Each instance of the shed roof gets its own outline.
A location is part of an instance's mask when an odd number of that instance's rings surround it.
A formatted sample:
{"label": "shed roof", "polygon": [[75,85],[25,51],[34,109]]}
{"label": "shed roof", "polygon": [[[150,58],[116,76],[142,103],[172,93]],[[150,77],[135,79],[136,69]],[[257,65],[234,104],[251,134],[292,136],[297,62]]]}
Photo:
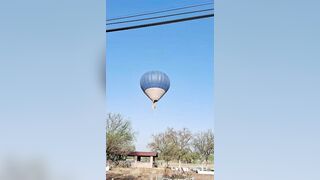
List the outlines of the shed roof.
{"label": "shed roof", "polygon": [[152,157],[157,157],[158,155],[158,153],[156,152],[131,152],[127,155],[130,156],[136,156],[147,157],[154,156]]}

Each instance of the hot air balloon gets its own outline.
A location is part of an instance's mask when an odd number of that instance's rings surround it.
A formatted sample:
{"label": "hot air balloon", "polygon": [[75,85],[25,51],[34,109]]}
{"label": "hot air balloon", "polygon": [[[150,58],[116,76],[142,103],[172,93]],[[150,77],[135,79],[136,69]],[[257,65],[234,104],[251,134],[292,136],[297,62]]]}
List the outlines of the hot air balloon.
{"label": "hot air balloon", "polygon": [[152,102],[152,108],[155,109],[156,105],[156,104],[161,98],[168,90],[170,86],[170,82],[169,78],[165,73],[158,71],[149,71],[142,75],[141,79],[140,80],[140,84],[141,88],[146,95]]}

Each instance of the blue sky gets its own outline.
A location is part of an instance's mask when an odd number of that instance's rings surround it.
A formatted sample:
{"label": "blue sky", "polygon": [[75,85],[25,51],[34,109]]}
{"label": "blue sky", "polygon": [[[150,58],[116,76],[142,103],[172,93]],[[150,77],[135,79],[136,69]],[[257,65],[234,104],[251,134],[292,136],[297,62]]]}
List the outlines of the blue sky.
{"label": "blue sky", "polygon": [[[208,129],[213,128],[213,30],[213,18],[167,25],[112,33],[107,34],[106,67],[107,65],[107,111],[122,114],[132,122],[133,127],[137,133],[136,150],[148,150],[146,146],[151,139],[152,134],[163,131],[168,127],[181,128],[185,127],[195,132]],[[182,1],[178,2],[150,1],[111,1],[107,2],[107,17],[109,18],[142,12],[159,10],[209,2],[207,1]],[[167,94],[159,101],[157,110],[151,110],[151,102],[142,92],[139,85],[139,81],[142,74],[150,70],[159,70],[167,73],[171,81],[171,86]]]}

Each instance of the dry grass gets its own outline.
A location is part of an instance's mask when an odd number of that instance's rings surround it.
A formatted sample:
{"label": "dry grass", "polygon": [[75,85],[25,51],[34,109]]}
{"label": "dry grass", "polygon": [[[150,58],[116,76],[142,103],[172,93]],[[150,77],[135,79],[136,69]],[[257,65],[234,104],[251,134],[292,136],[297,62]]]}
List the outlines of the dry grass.
{"label": "dry grass", "polygon": [[[164,175],[166,169],[162,168],[151,168],[153,169],[147,168],[113,168],[112,170],[108,172],[106,180],[111,180],[156,180],[160,177]],[[193,172],[188,174],[196,180],[212,180],[214,179],[212,175],[200,175],[196,173]],[[168,169],[167,168],[166,173],[166,174],[171,176],[171,175],[175,174],[175,172]]]}

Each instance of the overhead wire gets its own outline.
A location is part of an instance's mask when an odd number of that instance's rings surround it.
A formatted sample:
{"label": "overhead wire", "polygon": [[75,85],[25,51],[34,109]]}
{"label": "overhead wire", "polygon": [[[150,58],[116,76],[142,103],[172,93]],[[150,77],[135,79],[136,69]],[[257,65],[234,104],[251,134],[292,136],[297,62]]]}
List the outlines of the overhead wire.
{"label": "overhead wire", "polygon": [[111,23],[107,23],[106,25],[122,24],[125,23],[137,22],[141,21],[150,20],[162,18],[177,16],[191,14],[197,13],[211,11],[215,9],[211,8],[210,9],[206,9],[194,11],[186,12],[172,14],[159,16],[152,17],[146,18],[137,19],[124,21],[117,22]]}
{"label": "overhead wire", "polygon": [[190,17],[177,19],[164,21],[157,22],[144,24],[137,25],[124,27],[110,29],[106,29],[107,34],[108,33],[112,32],[128,30],[132,29],[145,28],[143,27],[157,26],[161,25],[170,24],[174,23],[187,21],[199,19],[214,17],[214,13],[209,14],[197,16],[194,16]]}
{"label": "overhead wire", "polygon": [[214,17],[214,13],[208,13],[204,14],[203,12],[207,12],[212,11],[215,9],[213,8],[201,9],[190,11],[186,11],[178,13],[161,15],[159,16],[148,17],[137,19],[126,20],[122,21],[110,22],[111,21],[127,19],[135,17],[145,16],[154,14],[158,14],[168,12],[176,11],[198,7],[209,5],[214,3],[213,2],[209,2],[211,3],[208,3],[193,5],[177,8],[153,12],[143,13],[133,15],[125,16],[109,19],[106,20],[106,25],[108,26],[112,25],[143,21],[163,18],[172,17],[190,14],[194,14],[197,13],[201,15],[188,16],[182,18],[165,20],[142,24],[128,26],[113,28],[108,28],[107,27],[106,32],[112,32],[128,30],[133,29],[143,28],[145,27],[156,26],[175,23],[180,22],[193,20],[207,18]]}
{"label": "overhead wire", "polygon": [[119,17],[109,19],[105,20],[108,21],[106,22],[111,21],[125,19],[136,17],[150,15],[162,13],[174,11],[180,10],[193,8],[198,7],[204,6],[211,5],[214,3],[212,2],[208,3],[206,3],[194,5],[186,6],[183,7],[170,9],[157,11],[155,12],[150,12],[137,14],[125,16]]}

